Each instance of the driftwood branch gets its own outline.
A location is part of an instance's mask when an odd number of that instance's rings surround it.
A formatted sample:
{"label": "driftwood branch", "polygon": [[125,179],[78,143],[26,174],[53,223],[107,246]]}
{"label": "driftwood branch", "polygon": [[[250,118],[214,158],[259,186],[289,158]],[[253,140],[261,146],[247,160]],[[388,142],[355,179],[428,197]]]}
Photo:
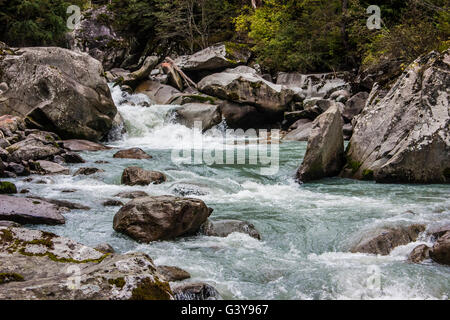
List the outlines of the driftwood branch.
{"label": "driftwood branch", "polygon": [[174,60],[173,60],[169,57],[168,56],[165,60],[172,65],[172,66],[180,75],[186,82],[189,87],[191,87],[191,85],[195,88],[197,89],[197,84],[186,75],[176,64]]}

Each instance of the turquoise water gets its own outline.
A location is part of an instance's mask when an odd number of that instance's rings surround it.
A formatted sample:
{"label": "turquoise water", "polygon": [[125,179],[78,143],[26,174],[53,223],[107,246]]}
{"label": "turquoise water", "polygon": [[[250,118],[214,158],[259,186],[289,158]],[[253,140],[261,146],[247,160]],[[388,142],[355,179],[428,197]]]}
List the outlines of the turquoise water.
{"label": "turquoise water", "polygon": [[[386,225],[418,223],[441,224],[450,223],[450,187],[446,185],[386,185],[336,178],[323,180],[316,183],[299,185],[293,178],[306,150],[306,143],[294,142],[281,143],[279,153],[280,171],[274,176],[262,176],[258,165],[188,165],[172,161],[172,149],[181,147],[179,138],[192,134],[193,130],[171,123],[166,115],[169,106],[152,106],[148,108],[131,105],[131,101],[146,100],[141,96],[125,97],[130,101],[120,105],[121,93],[118,89],[113,89],[113,96],[126,123],[128,134],[110,145],[119,148],[140,147],[153,156],[150,160],[112,159],[115,150],[81,153],[87,164],[69,166],[73,173],[78,167],[94,166],[106,171],[92,176],[64,176],[44,177],[49,184],[24,183],[20,178],[14,180],[19,189],[28,187],[34,195],[74,201],[90,206],[90,211],[74,210],[66,215],[66,226],[35,226],[92,246],[107,241],[119,252],[139,251],[148,253],[158,265],[176,265],[191,273],[193,281],[205,281],[216,287],[224,299],[448,299],[450,292],[450,269],[428,261],[419,265],[406,263],[407,254],[418,244],[428,243],[429,239],[423,237],[415,243],[396,248],[388,257],[349,253],[348,248],[355,239],[368,230]],[[103,207],[102,202],[123,191],[143,190],[152,195],[177,194],[179,189],[195,191],[198,195],[190,195],[204,200],[214,211],[210,219],[241,219],[253,223],[262,235],[262,242],[245,235],[236,233],[224,238],[199,236],[148,244],[140,244],[112,230],[113,217],[119,208]],[[168,183],[143,187],[120,186],[120,179],[123,169],[132,165],[139,165],[146,169],[164,172],[168,177]],[[222,141],[215,137],[204,137],[206,148],[222,145]],[[373,287],[370,281],[374,271],[380,284]],[[73,193],[60,193],[67,188],[78,190]],[[95,164],[99,160],[110,161],[106,164]]]}

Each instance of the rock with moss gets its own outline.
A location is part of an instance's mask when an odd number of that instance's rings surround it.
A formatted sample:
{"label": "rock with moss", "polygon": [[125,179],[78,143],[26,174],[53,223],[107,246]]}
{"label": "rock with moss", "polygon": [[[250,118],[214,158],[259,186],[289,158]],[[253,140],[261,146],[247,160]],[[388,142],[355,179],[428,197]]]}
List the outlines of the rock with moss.
{"label": "rock with moss", "polygon": [[15,185],[15,184],[12,183],[7,181],[0,181],[0,194],[13,194],[17,193],[17,189]]}
{"label": "rock with moss", "polygon": [[114,217],[113,226],[116,231],[127,235],[135,240],[148,243],[153,241],[173,239],[177,237],[193,235],[197,233],[201,225],[205,222],[212,212],[202,200],[169,196],[150,196],[137,198],[129,202],[117,212]]}
{"label": "rock with moss", "polygon": [[320,179],[327,177],[332,177],[338,175],[344,165],[344,155],[343,122],[341,114],[337,105],[334,105],[314,121],[308,141],[307,151],[302,163],[297,172],[297,179],[302,182],[307,182]]}
{"label": "rock with moss", "polygon": [[380,86],[375,86],[368,99],[367,104],[361,114],[354,119],[354,130],[347,153],[348,162],[356,162],[360,164],[357,170],[345,170],[344,176],[359,179],[371,178],[377,182],[384,183],[450,183],[450,114],[448,88],[450,80],[450,49],[441,54],[434,52],[421,57],[409,66],[385,96]]}
{"label": "rock with moss", "polygon": [[57,236],[47,232],[22,228],[8,228],[0,227],[0,280],[4,278],[8,281],[1,284],[0,299],[39,300],[126,300],[134,299],[145,300],[174,300],[173,294],[168,283],[160,279],[152,259],[143,253],[132,253],[120,255],[104,253],[66,238]]}

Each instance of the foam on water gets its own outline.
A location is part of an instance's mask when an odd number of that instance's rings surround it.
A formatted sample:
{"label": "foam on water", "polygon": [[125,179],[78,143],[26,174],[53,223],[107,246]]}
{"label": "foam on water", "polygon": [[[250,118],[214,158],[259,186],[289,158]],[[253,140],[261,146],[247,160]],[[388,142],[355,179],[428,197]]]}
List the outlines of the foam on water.
{"label": "foam on water", "polygon": [[[225,299],[448,299],[450,291],[450,275],[448,268],[428,261],[419,265],[406,263],[407,255],[417,244],[431,244],[426,237],[421,237],[417,242],[396,248],[387,257],[348,252],[349,245],[360,235],[371,229],[396,224],[449,222],[450,204],[450,188],[445,185],[418,186],[410,185],[384,185],[336,178],[303,185],[296,184],[293,177],[306,149],[306,143],[280,143],[280,172],[274,176],[260,176],[259,166],[241,165],[216,165],[212,166],[177,163],[172,161],[171,150],[184,147],[181,137],[189,136],[202,137],[207,149],[223,145],[225,141],[217,136],[205,135],[171,121],[169,110],[175,106],[154,105],[145,95],[127,95],[117,87],[112,89],[113,98],[125,122],[127,133],[122,140],[111,142],[111,146],[118,148],[140,147],[154,157],[148,160],[112,159],[117,149],[98,152],[81,153],[87,163],[70,166],[72,173],[80,167],[94,166],[105,171],[88,177],[59,176],[45,177],[47,184],[28,183],[18,179],[13,180],[19,189],[30,188],[30,194],[82,203],[91,207],[90,211],[74,210],[66,215],[66,226],[35,226],[92,246],[107,241],[119,252],[139,251],[148,253],[158,265],[176,265],[191,273],[193,281],[206,281],[217,288]],[[262,235],[262,242],[243,234],[235,233],[225,238],[198,236],[142,245],[112,230],[112,219],[119,208],[102,207],[102,201],[112,198],[127,202],[115,196],[118,192],[144,190],[151,195],[180,194],[204,200],[214,211],[210,219],[241,219],[253,223]],[[123,169],[132,165],[163,172],[168,176],[168,181],[160,185],[130,187],[119,184]],[[381,271],[381,290],[373,290],[367,283],[371,268]],[[77,189],[72,193],[60,193],[65,189]],[[110,163],[97,164],[98,159]]]}

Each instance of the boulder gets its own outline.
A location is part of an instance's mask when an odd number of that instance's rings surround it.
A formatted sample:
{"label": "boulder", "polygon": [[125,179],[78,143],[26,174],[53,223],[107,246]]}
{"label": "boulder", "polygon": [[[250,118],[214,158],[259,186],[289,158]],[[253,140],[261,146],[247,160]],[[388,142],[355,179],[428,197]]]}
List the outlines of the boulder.
{"label": "boulder", "polygon": [[225,119],[227,127],[231,129],[241,129],[246,130],[252,128],[254,129],[259,128],[263,128],[269,124],[276,123],[279,119],[267,115],[259,111],[255,106],[247,105],[240,104],[227,101],[222,101],[219,105],[222,115],[223,119]]}
{"label": "boulder", "polygon": [[369,95],[367,92],[360,92],[350,98],[346,103],[344,111],[342,115],[343,115],[345,121],[347,122],[351,122],[353,118],[361,113],[365,106]]}
{"label": "boulder", "polygon": [[198,83],[198,87],[201,92],[212,96],[242,104],[246,104],[253,105],[265,112],[270,113],[282,113],[287,110],[288,105],[293,101],[294,92],[282,85],[276,85],[267,81],[258,75],[255,70],[248,67],[241,66],[233,69],[228,69],[224,72],[213,74],[204,78]]}
{"label": "boulder", "polygon": [[73,138],[78,138],[90,140],[99,140],[105,137],[111,128],[113,120],[117,112],[107,84],[103,74],[103,69],[100,62],[86,54],[80,53],[57,47],[36,47],[32,48],[21,48],[19,53],[5,56],[0,60],[0,82],[6,82],[9,89],[0,95],[0,115],[10,114],[26,118],[27,126],[54,132],[66,139]]}
{"label": "boulder", "polygon": [[122,86],[128,86],[134,89],[142,80],[146,80],[149,76],[151,71],[157,65],[159,58],[155,56],[150,56],[146,57],[140,69],[130,73],[120,76],[114,80],[116,84],[120,84]]}
{"label": "boulder", "polygon": [[121,150],[114,154],[113,158],[128,159],[149,159],[153,158],[141,149],[139,148],[132,148],[125,150]]}
{"label": "boulder", "polygon": [[220,43],[200,51],[192,55],[182,56],[175,60],[176,65],[182,70],[187,72],[210,71],[215,71],[236,66],[247,63],[251,55],[250,51],[245,47],[247,46],[234,43]]}
{"label": "boulder", "polygon": [[213,210],[206,206],[204,202],[198,199],[181,198],[170,196],[158,196],[154,197],[143,197],[134,199],[121,208],[114,218],[114,229],[118,232],[126,234],[135,240],[148,243],[152,241],[173,239],[180,236],[186,236],[195,234],[210,215]]}
{"label": "boulder", "polygon": [[156,81],[147,80],[139,84],[134,93],[138,93],[145,94],[152,101],[157,104],[165,105],[166,104],[171,104],[172,100],[176,99],[181,93],[180,91],[168,85],[162,84]]}
{"label": "boulder", "polygon": [[104,170],[92,167],[85,167],[78,169],[73,175],[73,176],[84,175],[92,175],[98,173],[105,172]]}
{"label": "boulder", "polygon": [[85,151],[99,151],[110,150],[111,148],[98,143],[93,142],[85,140],[72,139],[70,140],[66,140],[62,141],[63,143],[64,148],[68,149],[68,150],[76,152]]}
{"label": "boulder", "polygon": [[142,191],[133,191],[131,192],[122,192],[115,195],[115,197],[117,197],[129,199],[135,199],[141,197],[145,197],[149,195],[146,192]]}
{"label": "boulder", "polygon": [[163,62],[161,65],[162,69],[167,76],[168,78],[167,77],[168,84],[181,91],[183,91],[184,87],[184,83],[182,78],[180,74],[174,67],[171,63],[167,62]]}
{"label": "boulder", "polygon": [[349,250],[354,253],[358,252],[363,253],[384,255],[388,255],[395,247],[408,244],[408,243],[416,241],[420,233],[426,230],[424,225],[409,225],[411,226],[397,227],[387,227],[373,230],[365,233],[357,243]]}
{"label": "boulder", "polygon": [[157,271],[161,276],[161,278],[165,281],[169,282],[182,281],[191,278],[191,275],[186,271],[180,268],[172,266],[157,266]]}
{"label": "boulder", "polygon": [[33,163],[37,172],[44,175],[69,175],[70,173],[70,169],[61,165],[50,161],[43,160],[39,160]]}
{"label": "boulder", "polygon": [[449,265],[450,265],[450,231],[448,231],[438,238],[429,254],[432,260],[440,264]]}
{"label": "boulder", "polygon": [[308,141],[309,137],[310,137],[313,126],[313,122],[307,119],[301,119],[296,122],[291,128],[296,127],[286,135],[283,138],[283,140],[290,141]]}
{"label": "boulder", "polygon": [[17,189],[15,185],[13,183],[6,181],[0,181],[0,194],[13,194],[17,193]]}
{"label": "boulder", "polygon": [[111,254],[115,253],[115,251],[113,247],[107,243],[104,243],[100,244],[93,248],[96,250],[106,254],[107,253],[111,253]]}
{"label": "boulder", "polygon": [[297,172],[297,178],[299,181],[306,182],[319,179],[326,177],[331,177],[337,175],[344,165],[344,148],[343,133],[342,129],[343,125],[342,117],[337,105],[331,107],[314,121],[308,141],[307,150],[302,164]]}
{"label": "boulder", "polygon": [[58,208],[68,210],[73,210],[71,209],[78,210],[90,210],[90,207],[81,204],[68,201],[65,200],[51,199],[35,196],[28,196],[26,197],[32,199],[36,200],[43,201],[56,205]]}
{"label": "boulder", "polygon": [[430,249],[428,246],[424,245],[420,245],[416,247],[415,247],[412,252],[408,255],[408,261],[412,263],[419,263],[425,260],[430,258]]}
{"label": "boulder", "polygon": [[25,300],[173,300],[173,295],[168,283],[160,279],[153,261],[146,254],[140,253],[116,254],[104,253],[71,240],[46,232],[21,228],[0,228],[0,257],[2,262],[0,266],[0,274],[17,275],[9,278],[9,282],[1,284],[0,299]]}
{"label": "boulder", "polygon": [[88,53],[91,56],[101,62],[105,70],[109,70],[116,66],[120,66],[130,52],[130,38],[121,35],[113,28],[114,14],[108,10],[107,6],[102,6],[86,10],[83,14],[80,23],[76,25],[74,30],[68,34],[68,43],[71,50]]}
{"label": "boulder", "polygon": [[21,117],[5,114],[7,115],[4,115],[0,116],[0,138],[10,137],[19,130],[24,130],[25,128],[25,124],[22,118]]}
{"label": "boulder", "polygon": [[243,233],[248,235],[258,240],[261,240],[261,236],[260,234],[253,224],[245,221],[235,220],[230,220],[212,221],[208,220],[202,227],[200,232],[206,236],[225,237],[235,232],[239,233]]}
{"label": "boulder", "polygon": [[219,106],[215,105],[196,103],[190,103],[175,108],[173,109],[174,119],[176,122],[186,126],[190,128],[194,127],[195,122],[202,122],[202,130],[205,131],[210,129],[222,121],[222,117]]}
{"label": "boulder", "polygon": [[51,225],[64,224],[65,220],[61,213],[63,212],[59,207],[46,201],[8,196],[0,195],[0,220],[4,220],[13,221],[22,224],[47,224]]}
{"label": "boulder", "polygon": [[176,284],[172,285],[172,289],[176,300],[220,300],[222,299],[219,293],[215,288],[210,285],[206,283],[183,283],[181,284]]}
{"label": "boulder", "polygon": [[441,54],[434,52],[421,57],[409,66],[384,98],[379,97],[380,92],[379,87],[375,86],[371,93],[366,106],[362,112],[357,118],[347,155],[348,165],[342,176],[360,179],[369,178],[382,183],[448,183],[450,179],[450,115],[448,89],[448,84],[450,80],[450,49]]}
{"label": "boulder", "polygon": [[137,167],[127,167],[123,172],[121,180],[121,183],[127,185],[132,186],[139,185],[143,186],[151,184],[151,183],[156,184],[160,184],[166,181],[167,177],[163,173],[155,171],[150,171]]}

